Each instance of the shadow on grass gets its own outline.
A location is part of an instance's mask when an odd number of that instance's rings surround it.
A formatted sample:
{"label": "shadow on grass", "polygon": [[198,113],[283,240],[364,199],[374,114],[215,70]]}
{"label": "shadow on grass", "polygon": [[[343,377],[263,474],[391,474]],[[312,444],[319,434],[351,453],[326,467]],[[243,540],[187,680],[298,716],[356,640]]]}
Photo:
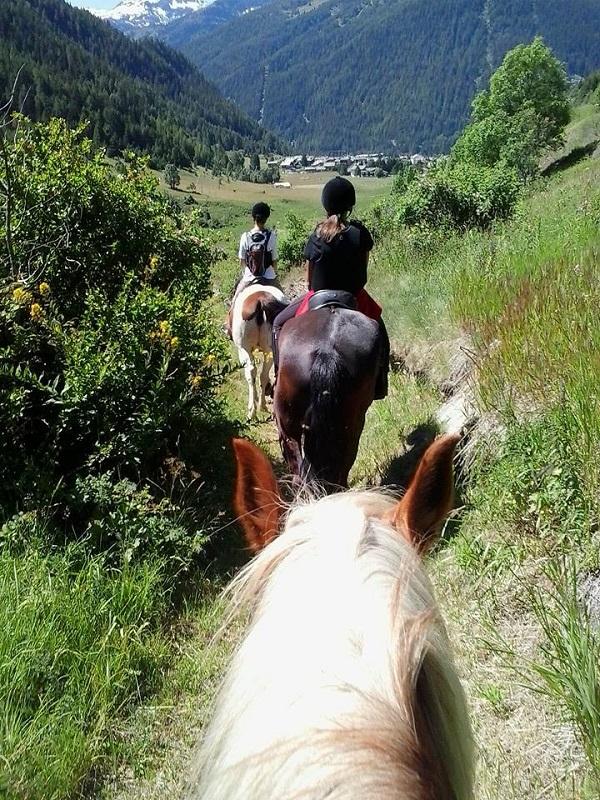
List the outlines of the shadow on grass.
{"label": "shadow on grass", "polygon": [[583,159],[592,155],[600,143],[600,140],[597,139],[584,145],[574,148],[568,153],[552,162],[541,172],[542,176],[546,177],[558,172],[563,171],[573,166]]}
{"label": "shadow on grass", "polygon": [[406,489],[415,471],[419,461],[427,448],[439,433],[439,427],[435,419],[431,418],[425,422],[419,425],[405,438],[406,448],[403,452],[392,458],[382,472],[381,487]]}

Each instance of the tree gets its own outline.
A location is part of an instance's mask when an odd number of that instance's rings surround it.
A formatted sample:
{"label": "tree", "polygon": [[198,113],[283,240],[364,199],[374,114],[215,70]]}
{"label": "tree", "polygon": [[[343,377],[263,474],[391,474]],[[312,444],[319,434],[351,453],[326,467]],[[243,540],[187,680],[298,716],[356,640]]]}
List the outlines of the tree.
{"label": "tree", "polygon": [[260,171],[260,159],[258,154],[252,153],[250,157],[250,171]]}
{"label": "tree", "polygon": [[539,158],[543,151],[560,143],[563,129],[569,119],[569,105],[567,97],[567,80],[564,68],[539,36],[530,45],[518,45],[506,55],[502,64],[491,77],[489,88],[476,96],[473,102],[471,120],[453,148],[452,155],[454,161],[466,161],[482,165],[493,166],[501,161],[514,168],[524,177],[536,172]]}
{"label": "tree", "polygon": [[171,163],[167,163],[165,167],[163,176],[165,181],[169,187],[173,190],[179,185],[180,181],[180,176],[179,171],[175,164]]}

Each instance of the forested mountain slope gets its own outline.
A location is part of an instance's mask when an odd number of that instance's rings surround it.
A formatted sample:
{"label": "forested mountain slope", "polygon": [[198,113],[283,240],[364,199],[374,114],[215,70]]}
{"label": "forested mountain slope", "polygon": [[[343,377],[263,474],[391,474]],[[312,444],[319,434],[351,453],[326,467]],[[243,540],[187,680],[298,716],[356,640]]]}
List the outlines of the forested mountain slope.
{"label": "forested mountain slope", "polygon": [[509,48],[540,33],[572,74],[582,75],[600,65],[600,0],[392,0],[275,0],[262,8],[242,15],[208,31],[202,12],[186,17],[184,37],[181,26],[165,29],[165,34],[213,79],[224,93],[266,126],[292,139],[298,149],[403,149],[436,152],[445,151],[468,116],[470,100]]}
{"label": "forested mountain slope", "polygon": [[[209,32],[233,19],[244,16],[273,1],[271,0],[215,0],[198,11],[188,14],[172,22],[156,31],[156,35],[168,42],[172,47],[184,48],[192,38]],[[271,13],[270,8],[267,13]]]}
{"label": "forested mountain slope", "polygon": [[0,99],[8,99],[15,78],[20,69],[15,107],[36,120],[44,120],[52,116],[63,116],[72,124],[85,120],[90,121],[90,134],[97,144],[108,145],[117,150],[128,148],[150,153],[158,165],[167,161],[184,164],[194,161],[210,165],[215,147],[264,151],[276,146],[276,141],[245,114],[223,98],[186,58],[163,43],[154,40],[132,41],[89,13],[73,8],[62,0],[3,0],[0,4]]}

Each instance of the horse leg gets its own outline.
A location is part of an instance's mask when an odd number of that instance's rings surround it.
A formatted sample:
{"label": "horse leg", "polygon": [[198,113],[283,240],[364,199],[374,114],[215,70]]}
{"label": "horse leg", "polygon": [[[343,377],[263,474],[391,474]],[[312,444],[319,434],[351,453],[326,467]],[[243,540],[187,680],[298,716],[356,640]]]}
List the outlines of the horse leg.
{"label": "horse leg", "polygon": [[240,347],[239,350],[239,357],[244,369],[245,375],[248,385],[249,390],[248,411],[247,417],[250,421],[256,416],[257,410],[256,383],[255,384],[256,372],[256,366],[252,355]]}
{"label": "horse leg", "polygon": [[261,374],[260,378],[261,392],[259,404],[259,409],[262,411],[268,411],[266,403],[266,391],[270,376],[270,371],[272,360],[270,352],[263,352],[263,360]]}

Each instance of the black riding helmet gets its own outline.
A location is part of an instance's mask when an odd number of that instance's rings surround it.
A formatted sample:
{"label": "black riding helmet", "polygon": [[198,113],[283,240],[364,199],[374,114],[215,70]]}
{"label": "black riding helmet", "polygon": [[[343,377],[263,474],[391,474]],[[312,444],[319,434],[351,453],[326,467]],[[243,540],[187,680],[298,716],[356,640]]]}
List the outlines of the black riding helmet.
{"label": "black riding helmet", "polygon": [[264,202],[257,202],[252,208],[251,214],[253,219],[257,219],[263,222],[267,220],[270,215],[271,210],[268,204]]}
{"label": "black riding helmet", "polygon": [[326,183],[323,189],[321,198],[322,204],[328,214],[342,214],[351,210],[356,205],[356,196],[354,186],[350,181],[343,177],[337,176]]}

